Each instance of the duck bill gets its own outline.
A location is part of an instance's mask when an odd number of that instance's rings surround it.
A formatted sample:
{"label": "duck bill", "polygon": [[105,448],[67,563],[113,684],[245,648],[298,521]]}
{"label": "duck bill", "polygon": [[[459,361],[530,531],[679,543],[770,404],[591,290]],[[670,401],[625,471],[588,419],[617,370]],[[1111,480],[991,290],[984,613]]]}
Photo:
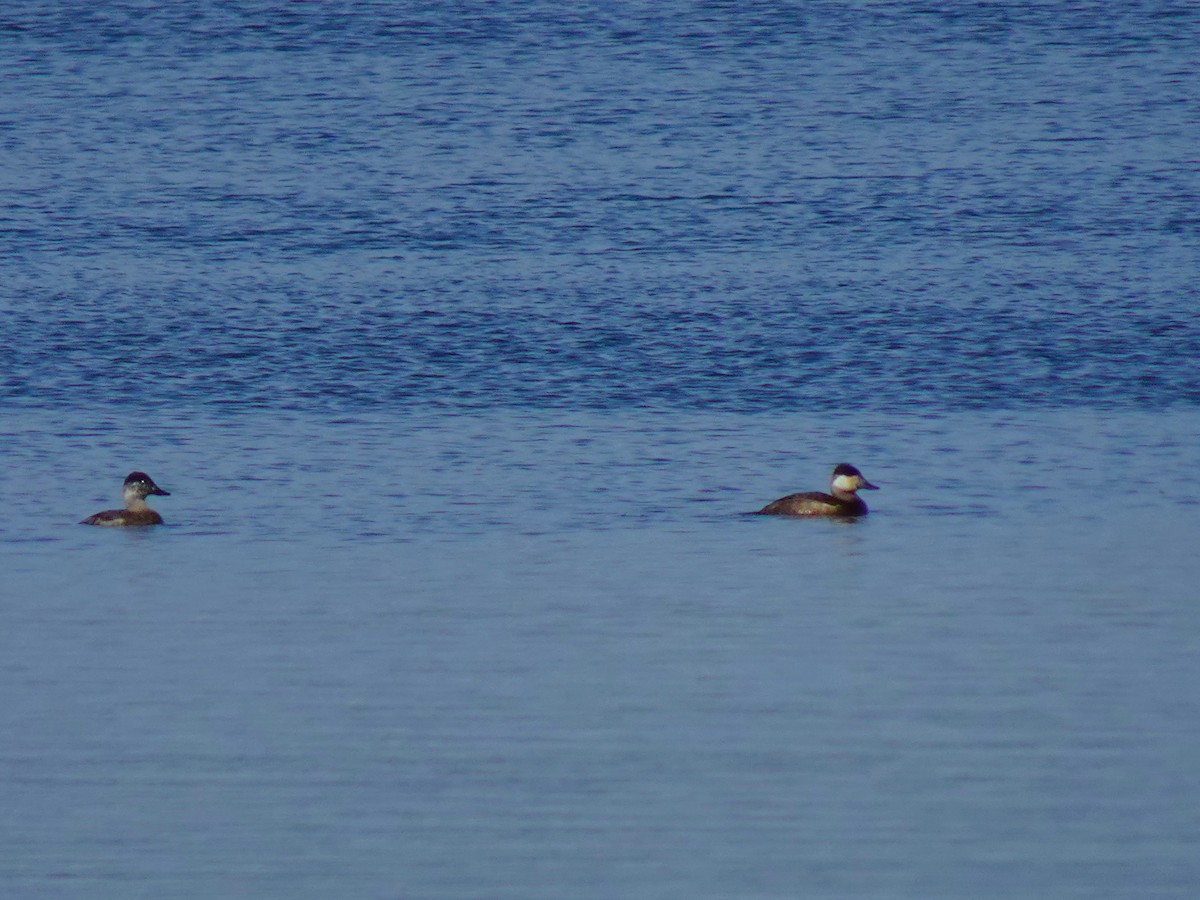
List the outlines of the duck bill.
{"label": "duck bill", "polygon": [[858,489],[875,490],[880,489],[875,485],[869,482],[862,478]]}
{"label": "duck bill", "polygon": [[148,493],[152,495],[165,496],[170,496],[170,493],[160,488],[156,485],[153,485]]}

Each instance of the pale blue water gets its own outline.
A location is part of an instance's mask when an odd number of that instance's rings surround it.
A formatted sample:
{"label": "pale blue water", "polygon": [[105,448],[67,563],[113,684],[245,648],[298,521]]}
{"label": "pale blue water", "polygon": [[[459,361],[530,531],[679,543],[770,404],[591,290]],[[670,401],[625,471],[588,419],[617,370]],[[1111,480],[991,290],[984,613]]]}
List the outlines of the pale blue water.
{"label": "pale blue water", "polygon": [[[48,4],[0,11],[0,259],[0,492],[0,897],[741,898],[1193,898],[1200,887],[1200,715],[1198,270],[1198,12],[1188,3],[993,5],[942,12],[916,4],[416,5]],[[821,488],[838,460],[855,462],[875,484],[870,517],[851,524],[742,516],[791,490]],[[156,501],[169,527],[138,531],[81,528],[78,519],[116,503],[122,477],[140,467],[172,494]]]}

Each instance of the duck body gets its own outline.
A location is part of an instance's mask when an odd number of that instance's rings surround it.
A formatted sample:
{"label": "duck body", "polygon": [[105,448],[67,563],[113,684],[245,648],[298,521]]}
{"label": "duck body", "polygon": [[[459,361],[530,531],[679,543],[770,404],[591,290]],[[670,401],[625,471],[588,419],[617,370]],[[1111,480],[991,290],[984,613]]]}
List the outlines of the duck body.
{"label": "duck body", "polygon": [[802,492],[785,496],[769,503],[759,511],[760,514],[771,515],[806,516],[859,516],[867,514],[869,510],[865,502],[857,496],[844,500],[825,492]]}
{"label": "duck body", "polygon": [[159,513],[149,507],[145,500],[148,495],[170,496],[170,494],[158,487],[148,475],[142,472],[132,472],[126,477],[123,488],[124,509],[112,509],[96,513],[82,520],[80,524],[100,526],[139,526],[162,525],[164,521]]}
{"label": "duck body", "polygon": [[778,499],[763,507],[757,514],[803,517],[819,516],[830,517],[856,517],[866,515],[869,511],[867,505],[857,494],[858,490],[875,490],[879,488],[866,480],[857,468],[849,464],[841,463],[836,466],[832,474],[830,493],[820,492],[810,492],[794,493]]}
{"label": "duck body", "polygon": [[164,520],[157,511],[148,508],[144,510],[115,509],[102,511],[92,515],[81,521],[80,524],[103,526],[144,526],[164,524]]}

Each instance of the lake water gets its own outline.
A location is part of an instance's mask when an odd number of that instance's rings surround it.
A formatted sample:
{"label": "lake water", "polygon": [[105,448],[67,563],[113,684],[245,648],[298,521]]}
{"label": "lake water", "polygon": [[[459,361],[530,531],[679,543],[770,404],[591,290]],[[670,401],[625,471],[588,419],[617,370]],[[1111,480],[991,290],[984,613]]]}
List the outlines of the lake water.
{"label": "lake water", "polygon": [[[1192,898],[1200,888],[1200,473],[1199,117],[1200,12],[1184,3],[994,5],[948,10],[913,3],[512,5],[339,3],[285,7],[247,3],[46,5],[0,12],[1,166],[0,531],[0,895],[24,898],[300,897],[429,898]],[[790,491],[821,488],[842,459],[880,486],[865,520],[829,523],[743,515]],[[125,473],[145,469],[172,495],[155,499],[169,526],[144,530],[78,528],[84,515],[116,505]]]}

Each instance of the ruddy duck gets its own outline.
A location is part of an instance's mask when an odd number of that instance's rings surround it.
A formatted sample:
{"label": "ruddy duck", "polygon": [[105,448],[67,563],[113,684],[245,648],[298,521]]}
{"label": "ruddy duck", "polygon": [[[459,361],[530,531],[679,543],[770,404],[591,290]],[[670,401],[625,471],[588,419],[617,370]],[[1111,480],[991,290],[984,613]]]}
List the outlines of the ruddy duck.
{"label": "ruddy duck", "polygon": [[842,462],[833,469],[831,481],[831,493],[817,492],[795,493],[776,500],[759,510],[759,514],[802,516],[822,516],[853,517],[865,515],[868,511],[867,505],[856,493],[859,489],[875,490],[879,488],[865,480],[858,468]]}
{"label": "ruddy duck", "polygon": [[169,496],[169,493],[159,488],[147,474],[136,470],[128,475],[123,484],[123,497],[126,508],[102,511],[86,518],[80,524],[104,526],[143,526],[164,524],[162,517],[145,503],[145,498],[149,495]]}

